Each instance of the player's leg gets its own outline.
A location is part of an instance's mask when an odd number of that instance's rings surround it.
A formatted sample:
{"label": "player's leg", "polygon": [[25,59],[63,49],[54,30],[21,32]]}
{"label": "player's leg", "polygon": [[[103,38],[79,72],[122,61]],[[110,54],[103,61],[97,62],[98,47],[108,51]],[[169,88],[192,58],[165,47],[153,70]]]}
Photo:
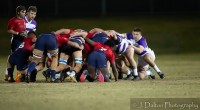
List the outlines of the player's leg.
{"label": "player's leg", "polygon": [[89,75],[86,76],[86,79],[90,82],[92,82],[97,79],[96,70],[96,68],[94,66],[88,65],[87,68]]}
{"label": "player's leg", "polygon": [[155,55],[153,51],[151,51],[151,52],[147,54],[144,56],[143,57],[145,61],[146,62],[155,70],[162,80],[164,78],[164,74],[158,67],[155,62]]}
{"label": "player's leg", "polygon": [[7,63],[7,65],[5,73],[5,81],[14,82],[15,82],[14,78],[13,77],[14,68],[15,66],[13,60],[15,60],[11,58],[12,56],[13,55],[9,55]]}
{"label": "player's leg", "polygon": [[75,75],[79,72],[80,72],[80,71],[82,67],[82,61],[83,63],[82,56],[82,50],[76,50],[78,51],[74,51],[72,54],[72,55],[74,59],[74,65],[71,71],[69,72],[68,73],[69,77],[71,78],[73,82],[77,82]]}
{"label": "player's leg", "polygon": [[138,74],[136,61],[134,59],[134,49],[132,47],[128,47],[125,53],[125,55],[130,64],[130,70],[131,68],[133,73],[134,79],[134,80],[138,80],[139,79]]}
{"label": "player's leg", "polygon": [[[93,51],[92,51],[89,55],[87,59],[87,68],[89,75],[86,76],[86,79],[91,82],[92,82],[97,79],[96,70],[97,67],[99,62],[101,62],[101,59],[102,61],[104,56],[106,58],[104,53],[103,52]],[[107,66],[106,62],[105,63]]]}
{"label": "player's leg", "polygon": [[142,56],[138,56],[138,71],[140,79],[142,79],[142,80],[147,76],[148,76],[153,79],[155,79],[155,77],[150,68],[149,69],[149,64],[146,62],[144,60]]}
{"label": "player's leg", "polygon": [[70,56],[64,53],[60,53],[59,65],[58,66],[56,69],[56,72],[59,72],[65,69],[66,69],[67,63]]}
{"label": "player's leg", "polygon": [[49,70],[50,68],[51,81],[54,82],[56,81],[55,74],[56,76],[56,70],[58,63],[58,49],[54,49],[56,50],[47,51],[50,53],[52,60],[51,64]]}
{"label": "player's leg", "polygon": [[109,75],[108,65],[106,64],[108,64],[107,61],[107,60],[104,53],[103,52],[99,52],[99,55],[94,57],[97,57],[96,63],[96,67],[98,71],[99,69],[98,78],[101,83],[102,82],[110,82]]}

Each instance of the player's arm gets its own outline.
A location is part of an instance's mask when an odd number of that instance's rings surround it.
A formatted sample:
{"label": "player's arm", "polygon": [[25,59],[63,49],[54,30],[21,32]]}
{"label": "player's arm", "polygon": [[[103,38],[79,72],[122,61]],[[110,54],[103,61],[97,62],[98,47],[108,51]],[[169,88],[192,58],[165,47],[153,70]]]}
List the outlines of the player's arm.
{"label": "player's arm", "polygon": [[99,32],[103,32],[104,30],[100,28],[94,28],[90,30],[89,33],[94,33]]}
{"label": "player's arm", "polygon": [[111,63],[111,67],[113,72],[114,78],[115,76],[115,81],[118,81],[118,73],[117,68],[114,60],[113,62],[109,62]]}
{"label": "player's arm", "polygon": [[130,46],[134,49],[135,53],[140,54],[144,51],[144,47],[140,45],[137,46],[133,45],[128,45]]}
{"label": "player's arm", "polygon": [[82,44],[81,46],[78,44],[74,42],[68,41],[68,43],[67,44],[71,46],[79,49],[82,50],[84,49],[84,46]]}
{"label": "player's arm", "polygon": [[13,30],[14,26],[14,25],[13,21],[9,21],[8,27],[8,31],[7,32],[11,34],[16,35],[23,37],[25,37],[27,35],[23,32],[18,32]]}
{"label": "player's arm", "polygon": [[13,30],[14,26],[14,24],[12,20],[10,21],[9,21],[7,29],[7,31],[9,34],[18,35],[20,33]]}
{"label": "player's arm", "polygon": [[64,29],[60,29],[53,33],[58,34],[68,34],[72,31],[70,29],[66,29],[62,28]]}
{"label": "player's arm", "polygon": [[9,33],[14,35],[18,35],[20,33],[15,31],[11,29],[7,31]]}

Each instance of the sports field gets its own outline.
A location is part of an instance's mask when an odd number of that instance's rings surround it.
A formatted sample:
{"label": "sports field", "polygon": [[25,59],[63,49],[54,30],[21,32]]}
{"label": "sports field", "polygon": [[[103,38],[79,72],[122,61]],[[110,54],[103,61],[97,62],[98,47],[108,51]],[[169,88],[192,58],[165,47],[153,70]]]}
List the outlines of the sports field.
{"label": "sports field", "polygon": [[0,57],[0,69],[1,73],[0,78],[0,110],[130,110],[130,102],[131,98],[200,98],[200,57],[199,59],[200,54],[175,54],[173,55],[158,55],[156,62],[159,66],[166,74],[166,79],[160,80],[157,75],[155,80],[146,79],[142,81],[130,81],[121,80],[117,82],[112,81],[111,83],[97,83],[99,82],[91,83],[87,82],[83,83],[72,83],[67,80],[63,83],[45,83],[44,79],[40,73],[38,74],[37,83],[8,83],[3,80],[4,76],[4,72],[6,64],[6,57]]}

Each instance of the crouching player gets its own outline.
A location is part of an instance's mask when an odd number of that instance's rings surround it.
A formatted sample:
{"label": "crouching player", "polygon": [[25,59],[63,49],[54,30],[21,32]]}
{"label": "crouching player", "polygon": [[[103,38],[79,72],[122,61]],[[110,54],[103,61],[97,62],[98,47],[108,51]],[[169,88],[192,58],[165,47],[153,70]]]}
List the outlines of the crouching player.
{"label": "crouching player", "polygon": [[79,45],[70,41],[69,40],[69,39],[65,37],[61,37],[59,34],[49,33],[43,33],[39,35],[37,41],[36,39],[35,47],[33,51],[33,59],[31,63],[29,64],[27,73],[26,75],[27,83],[29,83],[30,76],[32,71],[34,70],[36,66],[42,58],[46,57],[46,54],[47,52],[50,53],[52,60],[52,62],[50,66],[51,82],[55,82],[56,80],[55,76],[56,74],[56,70],[58,63],[58,47],[62,46],[63,45],[68,45],[66,44],[82,49]]}
{"label": "crouching player", "polygon": [[155,70],[162,80],[164,78],[164,74],[157,66],[155,62],[155,55],[153,51],[148,47],[146,40],[143,36],[142,38],[141,29],[137,28],[136,28],[131,32],[133,33],[126,34],[127,39],[134,41],[135,39],[135,45],[133,45],[131,46],[135,49],[134,50],[138,55],[138,67],[140,78],[140,79],[144,79],[146,75],[151,75],[149,76],[153,79],[155,79],[155,77],[148,68],[149,65]]}
{"label": "crouching player", "polygon": [[[5,80],[11,82],[15,82],[14,77],[13,79],[13,74],[15,65],[17,66],[17,70],[22,74],[22,76],[26,73],[27,69],[26,71],[29,62],[28,59],[29,61],[29,56],[31,56],[35,41],[36,41],[36,36],[34,31],[31,31],[28,33],[28,37],[24,39],[23,43],[20,45],[18,49],[9,56],[7,64],[6,75]],[[23,78],[22,79],[23,81]]]}
{"label": "crouching player", "polygon": [[[91,40],[87,37],[85,37],[89,34],[86,32],[81,32],[77,33],[73,33],[76,35],[80,35],[83,36],[87,43],[93,47],[93,51],[89,53],[89,55],[87,59],[87,69],[90,75],[89,74],[86,78],[91,82],[92,82],[97,79],[96,72],[98,70],[100,70],[103,76],[104,80],[104,81],[109,82],[109,72],[107,66],[107,60],[109,60],[110,61],[114,76],[116,82],[118,79],[118,72],[115,63],[115,57],[114,53],[110,47],[116,46],[115,45],[115,43],[110,40],[106,41],[104,44],[98,43],[100,42],[95,42]],[[105,35],[108,37],[106,34]],[[100,35],[99,33],[98,35]]]}

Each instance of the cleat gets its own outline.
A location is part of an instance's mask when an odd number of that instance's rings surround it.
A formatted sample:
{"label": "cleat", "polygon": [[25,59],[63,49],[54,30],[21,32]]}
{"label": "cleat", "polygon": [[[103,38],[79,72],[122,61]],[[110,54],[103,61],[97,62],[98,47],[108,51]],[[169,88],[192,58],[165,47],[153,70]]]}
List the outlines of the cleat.
{"label": "cleat", "polygon": [[153,75],[148,75],[149,79],[155,79],[155,76]]}
{"label": "cleat", "polygon": [[46,71],[43,71],[42,73],[45,78],[46,82],[50,82],[50,74],[47,74]]}
{"label": "cleat", "polygon": [[60,74],[60,81],[63,82],[67,76],[66,71],[62,71]]}
{"label": "cleat", "polygon": [[162,80],[164,77],[165,77],[163,72],[158,72],[158,74]]}
{"label": "cleat", "polygon": [[21,74],[20,81],[21,82],[25,82],[26,78],[25,74]]}
{"label": "cleat", "polygon": [[131,74],[127,75],[127,77],[125,79],[125,80],[129,80],[131,78],[132,74]]}
{"label": "cleat", "polygon": [[109,75],[109,79],[111,80],[112,79],[112,75]]}
{"label": "cleat", "polygon": [[15,81],[17,82],[15,83],[19,83],[20,82],[21,74],[18,70],[16,77]]}
{"label": "cleat", "polygon": [[58,82],[57,81],[56,79],[55,76],[51,76],[50,81],[52,83]]}
{"label": "cleat", "polygon": [[30,82],[35,82],[36,80],[36,74],[32,73],[30,76]]}
{"label": "cleat", "polygon": [[85,82],[85,76],[83,72],[80,77],[80,82]]}
{"label": "cleat", "polygon": [[150,72],[150,75],[148,75],[149,79],[155,79],[155,75],[153,73],[151,68],[148,68],[146,72]]}
{"label": "cleat", "polygon": [[7,75],[6,74],[4,80],[7,81],[9,80],[9,76]]}
{"label": "cleat", "polygon": [[100,72],[99,71],[98,78],[99,82],[104,82],[104,77],[102,73]]}
{"label": "cleat", "polygon": [[30,81],[30,77],[27,72],[26,77],[26,83],[29,83]]}
{"label": "cleat", "polygon": [[140,80],[139,76],[132,76],[134,77],[133,80],[135,81]]}
{"label": "cleat", "polygon": [[74,75],[69,75],[69,79],[70,78],[72,82],[77,83],[77,81]]}
{"label": "cleat", "polygon": [[15,82],[14,78],[10,78],[9,76],[8,82],[12,82],[10,83]]}

